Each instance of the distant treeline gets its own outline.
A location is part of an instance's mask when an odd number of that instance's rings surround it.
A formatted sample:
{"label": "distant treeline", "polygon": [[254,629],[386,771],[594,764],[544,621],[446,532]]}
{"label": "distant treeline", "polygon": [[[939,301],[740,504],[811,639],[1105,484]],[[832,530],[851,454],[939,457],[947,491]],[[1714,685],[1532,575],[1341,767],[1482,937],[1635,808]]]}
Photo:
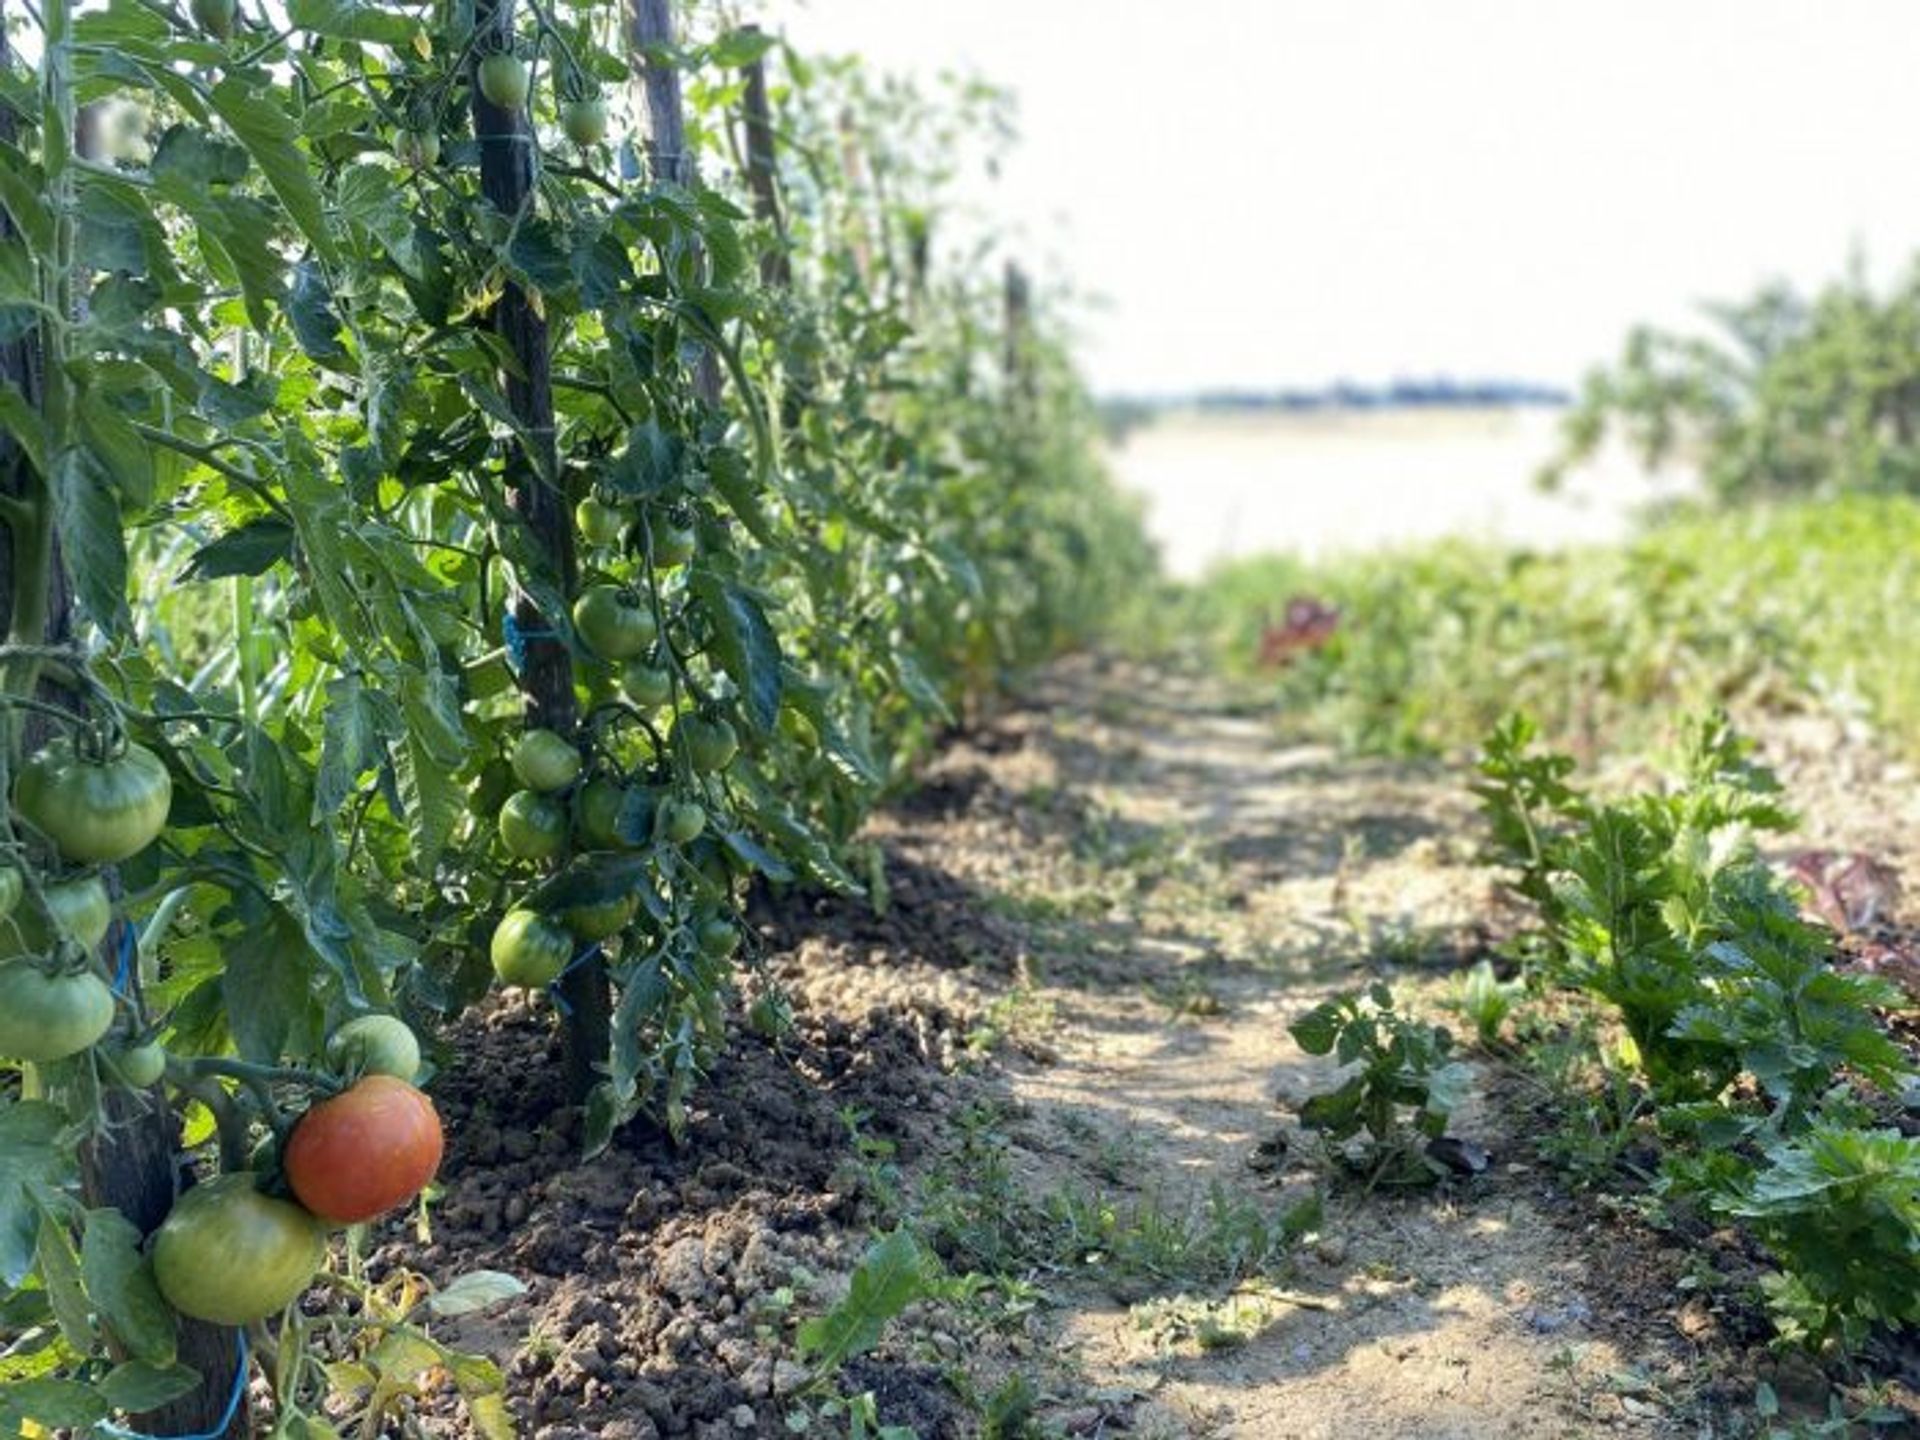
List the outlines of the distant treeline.
{"label": "distant treeline", "polygon": [[1399,379],[1379,386],[1340,381],[1323,387],[1264,390],[1211,389],[1182,395],[1109,397],[1100,403],[1108,427],[1122,430],[1166,411],[1237,412],[1302,412],[1345,409],[1360,410],[1427,407],[1474,408],[1540,406],[1561,407],[1573,403],[1571,392],[1552,386],[1520,381],[1432,379]]}

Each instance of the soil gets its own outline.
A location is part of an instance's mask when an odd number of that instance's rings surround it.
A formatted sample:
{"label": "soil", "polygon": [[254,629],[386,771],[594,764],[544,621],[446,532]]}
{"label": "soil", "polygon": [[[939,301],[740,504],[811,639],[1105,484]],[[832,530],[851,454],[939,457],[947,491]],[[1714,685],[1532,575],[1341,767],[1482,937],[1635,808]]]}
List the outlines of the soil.
{"label": "soil", "polygon": [[[499,1362],[521,1431],[542,1439],[847,1435],[846,1419],[819,1418],[824,1396],[870,1394],[879,1419],[929,1440],[981,1435],[1353,1437],[1729,1436],[1756,1433],[1751,1397],[1766,1378],[1791,1413],[1823,1416],[1832,1388],[1817,1368],[1767,1358],[1767,1321],[1749,1296],[1759,1260],[1730,1235],[1647,1224],[1630,1181],[1579,1191],[1542,1158],[1540,1085],[1500,1059],[1479,1055],[1451,1132],[1477,1147],[1443,1183],[1405,1188],[1348,1173],[1295,1123],[1294,1108],[1333,1071],[1294,1045],[1287,1024],[1325,996],[1378,976],[1429,1010],[1455,967],[1488,953],[1504,922],[1460,766],[1364,762],[1303,742],[1188,679],[1086,660],[1054,669],[1023,701],[945,746],[916,788],[869,826],[885,860],[888,905],[793,895],[763,899],[755,917],[769,961],[747,984],[784,990],[796,1025],[776,1043],[741,1030],[699,1091],[683,1143],[636,1124],[591,1163],[577,1160],[577,1118],[562,1106],[550,1012],[495,1001],[464,1019],[434,1090],[451,1138],[429,1244],[393,1234],[373,1270],[409,1265],[440,1284],[475,1268],[506,1271],[527,1286],[521,1298],[435,1328],[436,1337]],[[1897,887],[1920,878],[1920,802],[1879,803],[1901,776],[1864,741],[1805,717],[1768,737],[1768,752],[1809,814],[1807,843],[1883,865],[1859,964],[1903,955]],[[796,1327],[834,1305],[875,1234],[905,1220],[959,1273],[999,1244],[1002,1264],[969,1292],[916,1303],[822,1391],[798,1359]],[[426,1429],[458,1434],[464,1425],[449,1395],[420,1403]]]}

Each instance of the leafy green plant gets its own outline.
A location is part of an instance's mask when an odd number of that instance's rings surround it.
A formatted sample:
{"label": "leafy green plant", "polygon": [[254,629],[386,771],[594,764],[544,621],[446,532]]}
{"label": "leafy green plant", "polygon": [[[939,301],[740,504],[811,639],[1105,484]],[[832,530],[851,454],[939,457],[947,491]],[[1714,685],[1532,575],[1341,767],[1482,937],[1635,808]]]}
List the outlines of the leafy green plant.
{"label": "leafy green plant", "polygon": [[828,1377],[847,1360],[872,1348],[881,1338],[887,1324],[913,1303],[938,1293],[938,1263],[904,1227],[877,1238],[852,1275],[847,1295],[826,1314],[809,1319],[800,1326],[796,1337],[799,1353],[812,1364],[816,1382]]}
{"label": "leafy green plant", "polygon": [[1486,734],[1476,766],[1479,778],[1469,787],[1478,798],[1489,836],[1488,857],[1509,873],[1509,891],[1533,907],[1549,932],[1559,917],[1559,903],[1553,881],[1561,865],[1559,850],[1566,831],[1583,814],[1584,800],[1566,781],[1576,767],[1571,755],[1533,750],[1539,734],[1536,722],[1523,712],[1512,712]]}
{"label": "leafy green plant", "polygon": [[1357,1067],[1332,1090],[1311,1096],[1299,1108],[1301,1123],[1338,1143],[1366,1131],[1382,1171],[1388,1159],[1408,1153],[1410,1142],[1402,1127],[1406,1123],[1424,1140],[1441,1138],[1466,1082],[1466,1068],[1451,1059],[1453,1039],[1445,1028],[1416,1020],[1397,1010],[1390,987],[1377,981],[1363,994],[1342,994],[1319,1004],[1288,1027],[1294,1039],[1309,1055],[1331,1055],[1343,1065]]}
{"label": "leafy green plant", "polygon": [[1499,979],[1490,959],[1482,958],[1469,969],[1454,978],[1451,993],[1444,1003],[1472,1023],[1478,1042],[1484,1050],[1499,1046],[1502,1029],[1524,989],[1524,982],[1518,979],[1503,981]]}
{"label": "leafy green plant", "polygon": [[1867,1130],[1817,1123],[1797,1138],[1773,1143],[1751,1181],[1722,1202],[1724,1212],[1748,1221],[1783,1268],[1767,1285],[1768,1296],[1787,1338],[1814,1344],[1831,1336],[1856,1345],[1871,1325],[1920,1323],[1920,1140],[1889,1130]]}

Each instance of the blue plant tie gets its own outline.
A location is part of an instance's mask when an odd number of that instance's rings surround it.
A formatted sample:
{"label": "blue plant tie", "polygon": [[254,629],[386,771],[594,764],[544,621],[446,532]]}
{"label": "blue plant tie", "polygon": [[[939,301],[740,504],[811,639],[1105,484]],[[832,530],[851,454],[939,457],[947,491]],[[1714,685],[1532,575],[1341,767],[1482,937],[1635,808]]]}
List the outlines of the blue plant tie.
{"label": "blue plant tie", "polygon": [[595,942],[584,949],[574,957],[547,988],[551,1000],[562,1015],[571,1015],[571,1009],[560,992],[559,987],[565,977],[586,962],[602,953],[602,943]]}
{"label": "blue plant tie", "polygon": [[123,921],[121,925],[116,971],[113,983],[114,992],[123,998],[127,996],[137,952],[134,925]]}
{"label": "blue plant tie", "polygon": [[510,609],[503,614],[503,636],[508,653],[511,668],[517,672],[525,671],[527,661],[527,646],[530,641],[545,639],[559,639],[558,633],[546,627],[523,629]]}
{"label": "blue plant tie", "polygon": [[151,1436],[108,1421],[97,1422],[96,1430],[119,1440],[220,1440],[231,1424],[245,1396],[247,1379],[250,1371],[248,1340],[244,1329],[237,1332],[238,1360],[233,1384],[222,1417],[209,1429],[195,1434],[166,1437]]}

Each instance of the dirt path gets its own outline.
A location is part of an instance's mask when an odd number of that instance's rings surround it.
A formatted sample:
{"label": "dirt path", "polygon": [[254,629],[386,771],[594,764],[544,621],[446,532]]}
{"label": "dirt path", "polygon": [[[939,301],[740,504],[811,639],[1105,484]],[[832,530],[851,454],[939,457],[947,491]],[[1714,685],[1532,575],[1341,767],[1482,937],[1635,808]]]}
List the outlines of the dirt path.
{"label": "dirt path", "polygon": [[[775,1038],[738,1029],[697,1091],[679,1143],[637,1124],[594,1161],[576,1159],[544,1004],[495,1003],[471,1013],[436,1086],[452,1137],[432,1243],[422,1252],[398,1226],[376,1265],[420,1264],[434,1280],[479,1267],[509,1271],[528,1288],[512,1303],[450,1329],[503,1366],[513,1411],[532,1440],[734,1440],[752,1434],[844,1439],[843,1397],[871,1394],[878,1418],[926,1440],[1226,1437],[1301,1440],[1746,1436],[1766,1323],[1749,1298],[1755,1263],[1730,1236],[1655,1232],[1618,1179],[1573,1194],[1539,1152],[1549,1126],[1519,1068],[1480,1060],[1452,1130],[1491,1152],[1486,1171],[1422,1189],[1372,1190],[1328,1162],[1293,1114],[1332,1072],[1289,1039],[1288,1023],[1328,994],[1382,977],[1420,1014],[1437,1016],[1452,973],[1486,949],[1493,895],[1462,773],[1367,761],[1280,740],[1272,715],[1241,713],[1188,678],[1086,664],[1057,668],[1026,702],[955,740],[868,829],[889,903],[796,894],[767,898],[755,920],[768,959],[748,990],[774,985],[792,1001],[794,1026]],[[805,1322],[836,1307],[875,1234],[903,1226],[944,1261],[949,1287],[888,1323],[872,1350],[816,1375],[798,1338]],[[1911,883],[1920,817],[1890,803],[1894,774],[1834,769],[1835,744],[1811,732],[1780,747],[1790,791],[1824,813],[1812,837],[1889,856]],[[1790,1408],[1816,1414],[1825,1392],[1769,1373]]]}
{"label": "dirt path", "polygon": [[[1286,1024],[1328,993],[1379,976],[1429,995],[1488,906],[1488,875],[1474,863],[1472,812],[1459,775],[1337,758],[1325,748],[1277,744],[1271,721],[1239,717],[1163,678],[1068,669],[1055,675],[1019,741],[1000,755],[947,757],[941,776],[985,775],[1049,820],[1028,844],[949,848],[946,857],[1026,927],[1025,1058],[1011,1062],[1006,1154],[1022,1194],[1071,1215],[1075,1244],[1089,1212],[1115,1217],[1091,1264],[1066,1256],[1044,1281],[1056,1358],[1084,1393],[1124,1402],[1132,1434],[1267,1437],[1563,1437],[1605,1432],[1697,1433],[1666,1416],[1697,1389],[1697,1376],[1670,1326],[1647,1344],[1617,1239],[1585,1241],[1577,1211],[1484,1093],[1485,1073],[1453,1127],[1493,1152],[1486,1175],[1433,1190],[1388,1195],[1335,1184],[1313,1236],[1267,1266],[1246,1263],[1257,1235],[1328,1178],[1289,1111],[1333,1070],[1297,1049]],[[977,1145],[949,1164],[979,1164]]]}

